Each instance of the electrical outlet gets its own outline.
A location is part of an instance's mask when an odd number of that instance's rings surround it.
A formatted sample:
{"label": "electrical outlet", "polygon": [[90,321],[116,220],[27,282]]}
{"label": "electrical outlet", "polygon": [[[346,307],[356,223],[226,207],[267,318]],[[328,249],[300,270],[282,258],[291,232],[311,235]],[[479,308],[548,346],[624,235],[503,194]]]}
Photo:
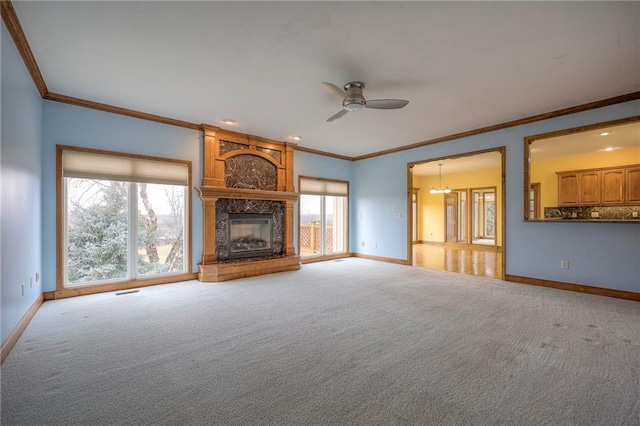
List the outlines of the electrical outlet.
{"label": "electrical outlet", "polygon": [[26,295],[25,294],[25,283],[22,283],[21,288],[22,296]]}
{"label": "electrical outlet", "polygon": [[638,218],[639,216],[639,215],[638,211],[633,211],[632,213],[632,217],[634,218]]}
{"label": "electrical outlet", "polygon": [[561,269],[569,269],[569,261],[567,260],[561,260]]}
{"label": "electrical outlet", "polygon": [[377,248],[378,244],[377,246],[377,242],[374,242],[373,244],[373,248]]}
{"label": "electrical outlet", "polygon": [[363,247],[365,247],[365,243],[363,240],[361,243],[362,248]]}
{"label": "electrical outlet", "polygon": [[591,218],[599,218],[599,212],[595,211],[593,212],[591,212]]}
{"label": "electrical outlet", "polygon": [[36,282],[38,282],[40,278],[40,276],[39,272],[36,272],[35,275]]}
{"label": "electrical outlet", "polygon": [[396,218],[402,218],[402,212],[396,212],[395,215]]}

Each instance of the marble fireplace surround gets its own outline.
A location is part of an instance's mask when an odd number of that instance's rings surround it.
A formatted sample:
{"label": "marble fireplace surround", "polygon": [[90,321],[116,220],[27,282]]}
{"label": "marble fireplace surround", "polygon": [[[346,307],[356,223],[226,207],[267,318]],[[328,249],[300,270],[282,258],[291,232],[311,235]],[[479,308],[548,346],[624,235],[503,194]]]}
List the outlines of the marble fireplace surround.
{"label": "marble fireplace surround", "polygon": [[[205,282],[216,282],[276,272],[300,269],[300,257],[296,255],[293,243],[293,208],[299,197],[293,186],[293,145],[229,131],[203,124],[204,140],[204,169],[203,184],[196,189],[203,202],[204,223],[203,230],[203,259],[199,265],[198,280]],[[229,214],[270,214],[273,219],[273,255],[229,260],[228,245],[228,224]]]}

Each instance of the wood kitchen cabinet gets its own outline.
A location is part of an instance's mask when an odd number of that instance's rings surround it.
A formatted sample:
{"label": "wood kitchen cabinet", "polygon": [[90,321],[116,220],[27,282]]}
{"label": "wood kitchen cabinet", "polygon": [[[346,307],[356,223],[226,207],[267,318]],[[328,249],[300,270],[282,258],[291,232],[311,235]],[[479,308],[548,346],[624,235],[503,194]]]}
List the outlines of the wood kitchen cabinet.
{"label": "wood kitchen cabinet", "polygon": [[600,171],[573,171],[571,172],[558,172],[558,200],[559,206],[600,205],[601,196]]}
{"label": "wood kitchen cabinet", "polygon": [[558,200],[559,206],[571,206],[579,204],[578,187],[578,173],[572,172],[564,172],[562,173],[558,173]]}
{"label": "wood kitchen cabinet", "polygon": [[625,169],[625,178],[626,184],[625,199],[626,203],[631,204],[640,204],[640,166],[636,166]]}
{"label": "wood kitchen cabinet", "polygon": [[601,173],[601,196],[602,204],[621,204],[625,202],[624,183],[625,173],[625,169],[613,169],[609,170],[603,170]]}
{"label": "wood kitchen cabinet", "polygon": [[618,205],[640,205],[640,165],[608,168],[558,172],[558,206],[595,206]]}
{"label": "wood kitchen cabinet", "polygon": [[601,171],[590,171],[588,172],[582,172],[578,174],[578,193],[579,203],[582,204],[595,205],[600,204],[601,200]]}

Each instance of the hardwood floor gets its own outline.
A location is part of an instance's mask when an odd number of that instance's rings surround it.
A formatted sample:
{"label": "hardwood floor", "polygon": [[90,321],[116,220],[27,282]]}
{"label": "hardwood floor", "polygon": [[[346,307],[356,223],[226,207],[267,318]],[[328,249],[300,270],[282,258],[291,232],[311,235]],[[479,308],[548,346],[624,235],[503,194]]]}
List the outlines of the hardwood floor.
{"label": "hardwood floor", "polygon": [[489,250],[485,247],[477,248],[467,246],[463,248],[453,247],[447,247],[437,244],[413,244],[413,265],[428,268],[447,271],[492,278],[502,278],[502,253],[495,250]]}

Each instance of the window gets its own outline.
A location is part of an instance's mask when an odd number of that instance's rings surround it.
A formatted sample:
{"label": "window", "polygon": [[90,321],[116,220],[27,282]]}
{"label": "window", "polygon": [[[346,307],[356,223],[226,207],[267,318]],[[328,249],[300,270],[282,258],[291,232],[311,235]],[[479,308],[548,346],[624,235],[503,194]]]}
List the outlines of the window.
{"label": "window", "polygon": [[472,244],[480,244],[495,245],[495,225],[496,215],[495,192],[495,188],[471,189],[473,205],[472,224]]}
{"label": "window", "polygon": [[147,157],[72,147],[58,146],[58,252],[58,290],[81,287],[115,285],[109,289],[125,288],[132,282],[140,279],[153,280],[146,283],[167,282],[170,276],[177,281],[190,270],[190,210],[191,162]]}
{"label": "window", "polygon": [[[495,188],[490,188],[468,189],[457,189],[445,194],[445,243],[460,243],[490,245],[495,245],[496,231],[496,201]],[[470,206],[466,201],[469,200]]]}
{"label": "window", "polygon": [[347,237],[348,209],[348,182],[306,177],[299,177],[299,184],[300,199],[299,208],[299,252],[302,258],[317,257],[329,257],[333,255],[348,253]]}

